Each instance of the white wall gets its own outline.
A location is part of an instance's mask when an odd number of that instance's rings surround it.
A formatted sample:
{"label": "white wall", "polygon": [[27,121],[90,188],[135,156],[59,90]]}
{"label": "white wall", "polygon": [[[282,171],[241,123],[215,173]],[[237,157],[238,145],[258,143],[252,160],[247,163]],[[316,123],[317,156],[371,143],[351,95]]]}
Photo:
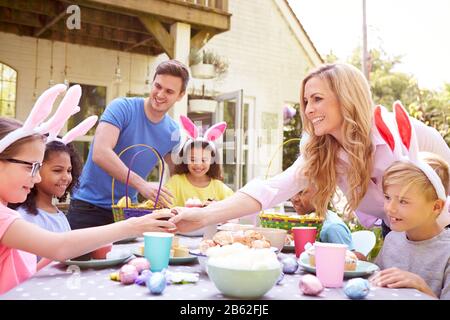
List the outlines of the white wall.
{"label": "white wall", "polygon": [[[151,66],[150,72],[153,77],[154,68],[158,62],[163,60],[167,57],[163,55],[156,57],[133,54],[131,67],[132,81],[129,81],[130,67],[130,54],[116,51],[71,44],[67,44],[67,60],[68,64],[67,79],[71,82],[107,86],[107,104],[117,96],[117,88],[113,82],[114,73],[118,54],[120,58],[120,67],[123,80],[119,87],[119,95],[125,95],[129,90],[133,93],[145,94],[145,80],[148,62]],[[35,78],[36,48],[36,39],[29,37],[20,37],[13,34],[0,32],[0,62],[8,64],[18,72],[17,102],[16,117],[21,120],[25,119],[34,103],[33,96]],[[51,59],[51,41],[40,39],[38,47],[37,86],[36,91],[38,95],[49,87]],[[53,78],[56,83],[62,83],[64,79],[65,53],[66,45],[61,42],[53,42]]]}
{"label": "white wall", "polygon": [[[263,175],[266,171],[267,166],[272,155],[282,142],[282,108],[285,102],[298,102],[300,82],[306,73],[313,65],[312,59],[308,57],[306,52],[280,11],[274,0],[255,0],[251,1],[231,0],[229,4],[229,10],[232,14],[230,31],[214,36],[205,47],[213,49],[223,56],[227,57],[230,63],[228,75],[223,84],[217,87],[220,91],[225,92],[243,89],[245,97],[255,97],[256,108],[255,123],[260,130],[262,112],[272,112],[278,114],[278,140],[270,149],[266,146],[254,151],[258,152],[255,158],[257,162],[255,169],[256,175]],[[271,172],[281,171],[281,152],[272,165]]]}

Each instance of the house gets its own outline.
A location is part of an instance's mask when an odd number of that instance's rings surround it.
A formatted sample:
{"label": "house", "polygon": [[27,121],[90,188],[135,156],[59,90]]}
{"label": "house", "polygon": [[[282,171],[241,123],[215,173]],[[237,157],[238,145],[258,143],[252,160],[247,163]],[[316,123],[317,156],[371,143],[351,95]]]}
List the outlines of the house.
{"label": "house", "polygon": [[[257,0],[251,1],[229,0],[132,0],[126,1],[104,0],[56,0],[50,1],[0,0],[0,115],[14,117],[24,120],[38,95],[53,83],[81,84],[83,89],[80,115],[68,122],[68,130],[89,114],[100,114],[108,103],[117,96],[145,95],[149,90],[155,65],[169,57],[188,63],[190,50],[212,49],[229,61],[228,75],[221,81],[193,79],[188,91],[203,81],[209,81],[219,102],[214,113],[189,112],[188,95],[172,109],[171,114],[176,120],[180,114],[186,114],[205,125],[225,119],[230,127],[222,145],[226,183],[237,189],[252,178],[265,175],[269,161],[282,142],[283,132],[282,108],[285,104],[299,102],[299,85],[306,72],[323,61],[286,0]],[[81,153],[86,154],[93,134],[93,130],[76,143]],[[272,166],[272,173],[281,170],[281,153],[277,153]]]}

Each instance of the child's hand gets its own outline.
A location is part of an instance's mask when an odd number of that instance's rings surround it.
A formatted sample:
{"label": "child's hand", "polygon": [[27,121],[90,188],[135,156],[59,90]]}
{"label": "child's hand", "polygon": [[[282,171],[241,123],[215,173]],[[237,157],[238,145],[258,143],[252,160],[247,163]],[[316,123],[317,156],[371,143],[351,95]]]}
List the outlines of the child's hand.
{"label": "child's hand", "polygon": [[377,286],[383,287],[394,288],[413,288],[423,292],[430,295],[435,296],[432,291],[421,277],[416,274],[409,272],[396,268],[389,268],[383,270],[379,272],[374,276],[370,279],[371,283]]}
{"label": "child's hand", "polygon": [[129,222],[137,235],[140,236],[145,232],[175,232],[176,228],[175,224],[169,221],[162,219],[172,219],[175,215],[167,210],[160,210],[159,212],[151,213],[138,218],[132,218],[125,220]]}

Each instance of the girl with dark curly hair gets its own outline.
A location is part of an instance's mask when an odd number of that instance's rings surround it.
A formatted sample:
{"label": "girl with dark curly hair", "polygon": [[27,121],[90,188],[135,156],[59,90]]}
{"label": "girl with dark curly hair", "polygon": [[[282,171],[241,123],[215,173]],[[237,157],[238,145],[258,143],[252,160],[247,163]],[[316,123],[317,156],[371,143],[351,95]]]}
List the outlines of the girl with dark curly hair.
{"label": "girl with dark curly hair", "polygon": [[55,201],[64,202],[73,189],[78,186],[78,182],[82,169],[82,163],[80,157],[74,147],[71,143],[65,144],[58,141],[52,141],[46,145],[45,153],[42,167],[40,173],[42,181],[33,187],[24,202],[18,205],[13,205],[25,220],[36,224],[45,229],[55,232],[59,232],[70,231],[71,229],[65,214],[57,208]]}

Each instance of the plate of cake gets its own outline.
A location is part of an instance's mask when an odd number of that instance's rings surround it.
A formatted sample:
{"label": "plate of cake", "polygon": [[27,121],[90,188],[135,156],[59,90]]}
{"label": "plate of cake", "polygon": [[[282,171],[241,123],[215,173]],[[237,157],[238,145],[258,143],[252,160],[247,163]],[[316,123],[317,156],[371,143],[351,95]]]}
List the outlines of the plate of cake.
{"label": "plate of cake", "polygon": [[[347,250],[344,268],[344,277],[347,278],[361,277],[370,275],[377,271],[379,271],[379,267],[375,264],[365,261],[358,260],[356,256],[353,252]],[[306,271],[312,273],[316,274],[315,262],[315,258],[311,251],[310,252],[304,251],[300,256],[298,260],[301,267]]]}

